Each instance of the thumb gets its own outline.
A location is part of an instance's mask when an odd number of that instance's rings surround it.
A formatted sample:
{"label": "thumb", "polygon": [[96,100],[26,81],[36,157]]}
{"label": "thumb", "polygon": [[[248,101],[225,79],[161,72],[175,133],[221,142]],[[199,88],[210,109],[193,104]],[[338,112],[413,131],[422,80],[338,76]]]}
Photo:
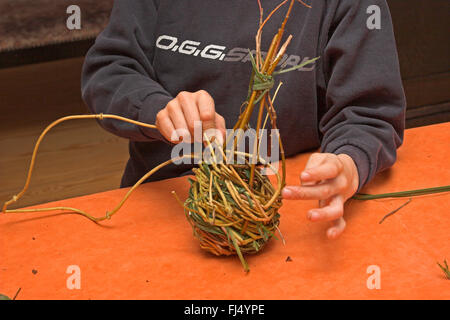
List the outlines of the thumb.
{"label": "thumb", "polygon": [[[215,127],[204,130],[204,138],[206,137],[210,142],[214,141],[220,145],[223,145],[226,137],[225,119],[221,116],[216,113],[215,116]],[[205,140],[205,144],[206,146],[206,142]]]}
{"label": "thumb", "polygon": [[226,122],[224,118],[220,115],[216,113],[216,118],[215,116],[216,122],[216,129],[219,130],[222,135],[222,138],[225,139],[226,137]]}

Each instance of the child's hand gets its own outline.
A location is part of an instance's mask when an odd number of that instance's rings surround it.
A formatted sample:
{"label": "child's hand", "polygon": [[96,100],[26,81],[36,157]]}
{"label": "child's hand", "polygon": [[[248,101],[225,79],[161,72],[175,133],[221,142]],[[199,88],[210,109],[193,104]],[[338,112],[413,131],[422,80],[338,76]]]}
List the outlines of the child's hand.
{"label": "child's hand", "polygon": [[178,94],[176,98],[172,99],[157,115],[156,120],[156,125],[161,134],[169,141],[174,143],[178,143],[182,140],[185,142],[193,142],[192,137],[196,138],[194,135],[194,125],[196,121],[201,122],[203,131],[198,140],[203,141],[203,132],[210,129],[218,129],[224,138],[226,134],[225,119],[215,112],[215,106],[213,98],[204,90],[194,92],[189,92],[183,91]]}
{"label": "child's hand", "polygon": [[308,218],[312,221],[333,221],[333,225],[327,231],[328,238],[333,239],[339,236],[345,228],[346,223],[343,218],[344,202],[355,194],[359,184],[359,180],[357,168],[352,158],[345,154],[338,155],[326,153],[313,153],[309,159],[305,169],[300,175],[301,186],[288,186],[283,189],[282,195],[284,199],[307,200],[315,199],[319,200],[319,208],[313,209],[308,212]]}

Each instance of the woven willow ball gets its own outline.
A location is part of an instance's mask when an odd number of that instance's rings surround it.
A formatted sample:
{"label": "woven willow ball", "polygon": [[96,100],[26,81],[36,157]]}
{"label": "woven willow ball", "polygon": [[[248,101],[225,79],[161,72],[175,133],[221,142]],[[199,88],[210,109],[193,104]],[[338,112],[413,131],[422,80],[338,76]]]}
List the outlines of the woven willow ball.
{"label": "woven willow ball", "polygon": [[250,178],[250,168],[249,164],[241,165],[229,165],[225,164],[209,165],[202,163],[198,169],[194,169],[195,179],[189,179],[191,185],[188,198],[185,203],[186,213],[187,218],[193,228],[194,234],[199,240],[202,248],[216,255],[229,255],[238,254],[245,267],[245,263],[242,257],[242,253],[255,253],[261,250],[273,236],[278,227],[280,216],[277,211],[282,206],[281,196],[275,196],[275,190],[267,176],[261,174],[261,169],[256,168],[251,193],[248,185]]}

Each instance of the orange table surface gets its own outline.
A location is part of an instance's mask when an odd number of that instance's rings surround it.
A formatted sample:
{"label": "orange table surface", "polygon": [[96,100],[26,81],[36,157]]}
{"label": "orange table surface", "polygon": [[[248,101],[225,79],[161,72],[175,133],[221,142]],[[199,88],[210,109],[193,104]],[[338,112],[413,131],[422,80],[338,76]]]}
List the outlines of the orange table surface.
{"label": "orange table surface", "polygon": [[[11,296],[21,287],[18,299],[450,299],[450,282],[436,263],[450,260],[450,194],[416,197],[406,206],[379,225],[381,218],[404,203],[408,199],[392,199],[372,201],[348,201],[345,212],[347,228],[338,240],[327,240],[325,231],[329,224],[308,222],[306,211],[316,205],[316,201],[285,201],[281,211],[281,230],[287,243],[273,239],[259,254],[246,257],[251,271],[246,275],[237,257],[217,257],[201,250],[181,207],[174,200],[171,191],[175,190],[180,196],[187,195],[189,185],[186,177],[141,185],[132,195],[121,210],[110,220],[97,225],[81,216],[67,213],[38,213],[0,214],[0,293]],[[393,168],[380,174],[361,191],[369,193],[381,193],[448,185],[450,181],[450,123],[406,130],[404,145],[399,149],[398,160]],[[128,189],[119,189],[112,191],[49,203],[36,207],[67,206],[79,208],[100,217],[119,202]],[[304,154],[287,160],[287,184],[296,184],[309,154]],[[69,290],[66,285],[68,276],[67,268],[72,265],[80,266],[81,275],[81,289]],[[380,289],[369,289],[366,282],[371,275],[367,268],[373,265],[380,267]]]}

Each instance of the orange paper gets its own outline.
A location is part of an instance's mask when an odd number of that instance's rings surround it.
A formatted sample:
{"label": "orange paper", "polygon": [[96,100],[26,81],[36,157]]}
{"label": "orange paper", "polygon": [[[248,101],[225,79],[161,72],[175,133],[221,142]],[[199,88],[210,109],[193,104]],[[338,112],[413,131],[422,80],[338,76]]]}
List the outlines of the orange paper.
{"label": "orange paper", "polygon": [[[450,197],[449,193],[430,196],[415,197],[409,204],[379,225],[381,218],[407,201],[407,199],[393,199],[373,201],[351,201],[347,203],[345,213],[348,228],[337,240],[328,240],[325,233],[329,223],[312,223],[306,219],[306,211],[317,204],[313,201],[285,201],[281,211],[281,230],[287,243],[273,239],[259,254],[246,257],[252,271],[246,275],[237,257],[217,257],[201,250],[182,209],[170,193],[173,189],[182,197],[188,193],[187,177],[141,185],[113,218],[98,225],[79,215],[64,213],[38,213],[0,214],[0,293],[13,296],[18,288],[22,289],[17,299],[411,299],[450,299],[450,283],[436,264],[446,259],[450,262]],[[381,173],[362,191],[368,193],[381,193],[450,185],[450,123],[437,125],[407,130],[404,144],[399,151],[398,161],[393,169]],[[122,199],[128,189],[121,189],[45,204],[37,207],[67,206],[79,208],[97,216],[102,216]],[[296,184],[308,157],[306,153],[287,160],[287,184]],[[80,289],[72,289],[67,284],[73,270],[70,266],[80,267]],[[371,288],[372,266],[379,269],[379,289]]]}

